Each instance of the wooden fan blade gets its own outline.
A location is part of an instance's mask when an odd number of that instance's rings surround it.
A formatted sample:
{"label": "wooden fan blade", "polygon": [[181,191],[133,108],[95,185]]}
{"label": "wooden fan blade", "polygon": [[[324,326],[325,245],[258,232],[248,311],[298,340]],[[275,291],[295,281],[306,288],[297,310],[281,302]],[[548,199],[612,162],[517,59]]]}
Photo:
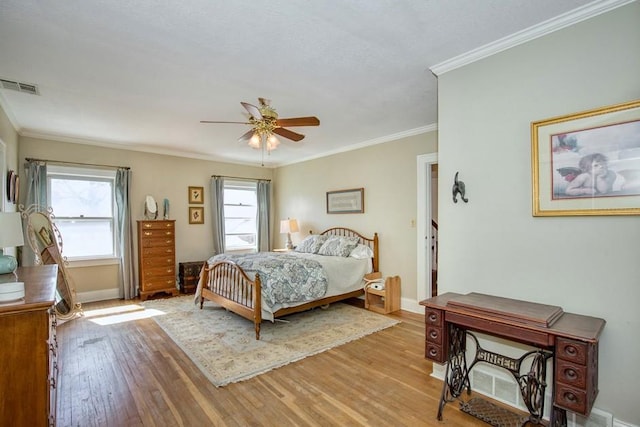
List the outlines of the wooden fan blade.
{"label": "wooden fan blade", "polygon": [[301,134],[294,132],[284,128],[275,128],[272,132],[286,138],[297,142],[303,139],[305,136]]}
{"label": "wooden fan blade", "polygon": [[250,140],[254,133],[254,131],[255,130],[251,129],[240,137],[238,140],[238,142],[246,142]]}
{"label": "wooden fan blade", "polygon": [[257,107],[251,104],[245,102],[241,102],[241,104],[249,113],[254,119],[258,119],[259,120],[263,118],[262,115]]}
{"label": "wooden fan blade", "polygon": [[248,122],[244,122],[226,121],[209,121],[203,120],[199,122],[202,123],[214,123],[233,124],[252,124]]}
{"label": "wooden fan blade", "polygon": [[283,127],[300,126],[317,126],[321,123],[318,118],[313,116],[308,117],[286,118],[276,120],[276,125]]}

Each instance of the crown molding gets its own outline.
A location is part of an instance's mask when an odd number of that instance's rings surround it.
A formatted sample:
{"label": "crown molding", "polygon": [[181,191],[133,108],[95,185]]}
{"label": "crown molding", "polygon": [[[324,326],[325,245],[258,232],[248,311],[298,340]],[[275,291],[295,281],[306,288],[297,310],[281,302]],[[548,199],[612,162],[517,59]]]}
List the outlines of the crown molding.
{"label": "crown molding", "polygon": [[313,156],[308,157],[285,163],[281,163],[273,166],[278,167],[291,165],[321,158],[330,156],[336,154],[347,152],[375,145],[393,141],[412,136],[423,134],[430,132],[437,131],[438,128],[437,123],[421,127],[369,140],[356,144],[350,145],[344,148],[329,151]]}
{"label": "crown molding", "polygon": [[635,2],[637,0],[598,0],[591,3],[528,28],[465,53],[435,65],[429,68],[436,77],[448,72],[514,47],[599,15],[628,4]]}

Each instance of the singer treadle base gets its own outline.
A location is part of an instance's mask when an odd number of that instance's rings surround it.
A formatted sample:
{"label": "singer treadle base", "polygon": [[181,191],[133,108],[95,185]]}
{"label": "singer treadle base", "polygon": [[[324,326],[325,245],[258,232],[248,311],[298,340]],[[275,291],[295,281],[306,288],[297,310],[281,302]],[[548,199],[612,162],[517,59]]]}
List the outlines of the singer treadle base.
{"label": "singer treadle base", "polygon": [[460,402],[460,410],[481,420],[495,427],[520,427],[525,425],[529,420],[529,416],[516,413],[480,398],[471,398],[468,402]]}

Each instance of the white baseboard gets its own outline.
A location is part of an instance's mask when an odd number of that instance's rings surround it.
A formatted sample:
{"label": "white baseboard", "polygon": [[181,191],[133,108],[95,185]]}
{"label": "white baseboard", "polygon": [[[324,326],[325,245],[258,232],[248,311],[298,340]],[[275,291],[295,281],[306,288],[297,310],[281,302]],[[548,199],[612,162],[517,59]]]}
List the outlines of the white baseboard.
{"label": "white baseboard", "polygon": [[105,289],[96,291],[82,292],[76,294],[77,298],[79,302],[83,303],[115,299],[120,299],[119,290],[118,288],[113,288],[109,289]]}
{"label": "white baseboard", "polygon": [[402,310],[416,313],[420,314],[424,314],[424,306],[419,305],[418,301],[414,299],[405,298],[401,298],[401,308]]}
{"label": "white baseboard", "polygon": [[640,427],[639,425],[628,423],[618,420],[614,418],[613,421],[613,427]]}

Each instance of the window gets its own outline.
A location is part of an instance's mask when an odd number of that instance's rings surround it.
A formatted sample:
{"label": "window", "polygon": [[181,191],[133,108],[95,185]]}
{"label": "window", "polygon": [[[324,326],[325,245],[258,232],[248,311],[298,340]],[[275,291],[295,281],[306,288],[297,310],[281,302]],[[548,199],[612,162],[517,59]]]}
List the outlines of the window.
{"label": "window", "polygon": [[47,169],[47,194],[48,204],[53,210],[55,224],[63,237],[63,253],[69,260],[80,260],[116,257],[115,240],[115,197],[114,192],[116,171],[109,170],[49,165]]}
{"label": "window", "polygon": [[251,182],[225,181],[224,188],[224,207],[225,229],[225,250],[228,251],[257,251],[257,183]]}

